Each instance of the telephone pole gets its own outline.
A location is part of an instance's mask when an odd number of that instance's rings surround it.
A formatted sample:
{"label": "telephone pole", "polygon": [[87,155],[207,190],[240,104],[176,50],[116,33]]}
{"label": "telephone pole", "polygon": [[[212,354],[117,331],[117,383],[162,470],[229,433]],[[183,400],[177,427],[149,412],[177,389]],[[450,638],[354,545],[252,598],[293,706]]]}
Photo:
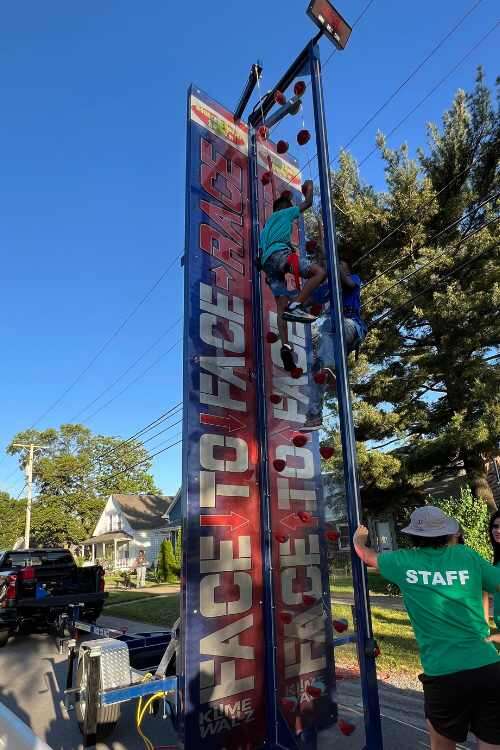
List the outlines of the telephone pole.
{"label": "telephone pole", "polygon": [[25,469],[27,478],[27,486],[28,490],[26,512],[24,544],[25,548],[29,548],[30,544],[31,509],[32,505],[32,485],[33,467],[34,451],[43,449],[45,446],[36,445],[32,443],[28,444],[22,444],[16,443],[12,446],[28,449],[29,451],[29,456],[28,463]]}

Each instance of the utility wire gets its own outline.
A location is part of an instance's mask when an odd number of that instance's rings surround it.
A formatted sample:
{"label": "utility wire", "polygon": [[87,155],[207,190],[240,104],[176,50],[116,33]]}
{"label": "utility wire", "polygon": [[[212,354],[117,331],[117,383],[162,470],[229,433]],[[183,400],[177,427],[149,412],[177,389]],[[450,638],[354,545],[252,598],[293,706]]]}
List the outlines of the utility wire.
{"label": "utility wire", "polygon": [[132,470],[143,464],[148,462],[157,456],[182,443],[182,438],[176,442],[169,445],[153,454],[146,459],[140,461],[108,477],[103,478],[103,482],[105,480],[108,482],[113,479],[122,474]]}
{"label": "utility wire", "polygon": [[[450,248],[446,248],[445,250],[433,256],[428,261],[399,279],[382,291],[370,297],[364,301],[362,306],[365,307],[367,303],[375,301],[405,281],[433,264],[440,258],[444,256],[449,252]],[[466,219],[472,214],[477,213],[478,210],[489,202],[495,199],[500,195],[500,190],[495,194],[490,196],[464,216],[454,222],[424,243],[418,250],[428,246],[439,236],[441,236],[445,231],[449,230]],[[473,233],[464,235],[452,249],[456,250],[467,240],[477,232],[475,230]],[[478,231],[493,223],[499,219],[494,219],[484,223],[476,230]],[[406,259],[412,252],[404,255],[402,259],[398,261],[398,265]],[[386,271],[382,274],[380,274],[367,283],[368,284],[388,272]]]}

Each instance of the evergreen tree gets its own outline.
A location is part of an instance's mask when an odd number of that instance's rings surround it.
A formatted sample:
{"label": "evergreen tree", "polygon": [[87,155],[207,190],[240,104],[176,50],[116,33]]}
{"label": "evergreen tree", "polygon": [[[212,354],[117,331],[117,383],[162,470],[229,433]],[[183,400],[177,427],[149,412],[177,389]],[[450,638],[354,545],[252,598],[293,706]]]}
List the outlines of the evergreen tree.
{"label": "evergreen tree", "polygon": [[[355,161],[346,153],[341,156],[339,170],[331,177],[337,213],[340,253],[349,255],[366,284],[362,296],[364,317],[371,326],[358,363],[351,362],[356,434],[358,440],[363,499],[368,507],[421,501],[424,481],[453,466],[463,466],[474,497],[495,506],[484,470],[484,460],[498,451],[500,432],[500,371],[498,353],[500,341],[500,278],[498,218],[500,135],[500,116],[493,106],[481,69],[472,95],[459,91],[440,128],[429,125],[429,151],[418,150],[418,160],[410,158],[407,145],[391,150],[381,134],[377,139],[385,167],[387,191],[378,192],[362,183]],[[330,394],[332,440],[338,441],[335,393]]]}

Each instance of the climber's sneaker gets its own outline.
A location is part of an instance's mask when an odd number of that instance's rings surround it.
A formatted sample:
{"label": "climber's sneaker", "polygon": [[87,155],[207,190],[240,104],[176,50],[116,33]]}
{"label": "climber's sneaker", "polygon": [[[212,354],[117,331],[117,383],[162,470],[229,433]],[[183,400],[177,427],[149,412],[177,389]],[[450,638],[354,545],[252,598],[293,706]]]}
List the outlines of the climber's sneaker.
{"label": "climber's sneaker", "polygon": [[321,417],[307,417],[304,425],[300,428],[300,432],[313,432],[322,429],[322,421]]}
{"label": "climber's sneaker", "polygon": [[317,318],[317,316],[311,314],[298,302],[291,302],[283,313],[282,316],[284,320],[309,324],[314,322]]}
{"label": "climber's sneaker", "polygon": [[291,372],[295,367],[295,360],[293,347],[289,344],[284,344],[280,351],[282,361],[284,369],[288,372]]}

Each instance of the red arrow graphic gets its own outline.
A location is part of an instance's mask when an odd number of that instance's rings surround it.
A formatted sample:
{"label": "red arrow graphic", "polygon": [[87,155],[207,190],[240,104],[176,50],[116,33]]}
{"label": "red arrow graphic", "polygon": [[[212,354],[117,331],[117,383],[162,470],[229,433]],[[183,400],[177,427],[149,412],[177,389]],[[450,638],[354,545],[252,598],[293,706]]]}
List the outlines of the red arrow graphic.
{"label": "red arrow graphic", "polygon": [[297,528],[306,526],[307,527],[313,526],[317,526],[319,521],[318,517],[311,517],[310,521],[306,524],[294,513],[288,515],[281,519],[280,523],[284,525],[285,527],[295,531]]}
{"label": "red arrow graphic", "polygon": [[222,416],[204,413],[200,413],[200,423],[206,425],[223,428],[230,433],[246,428],[246,425],[232,415]]}
{"label": "red arrow graphic", "polygon": [[249,523],[249,520],[231,511],[229,515],[200,515],[200,524],[202,527],[211,526],[229,526],[232,532],[233,531]]}

